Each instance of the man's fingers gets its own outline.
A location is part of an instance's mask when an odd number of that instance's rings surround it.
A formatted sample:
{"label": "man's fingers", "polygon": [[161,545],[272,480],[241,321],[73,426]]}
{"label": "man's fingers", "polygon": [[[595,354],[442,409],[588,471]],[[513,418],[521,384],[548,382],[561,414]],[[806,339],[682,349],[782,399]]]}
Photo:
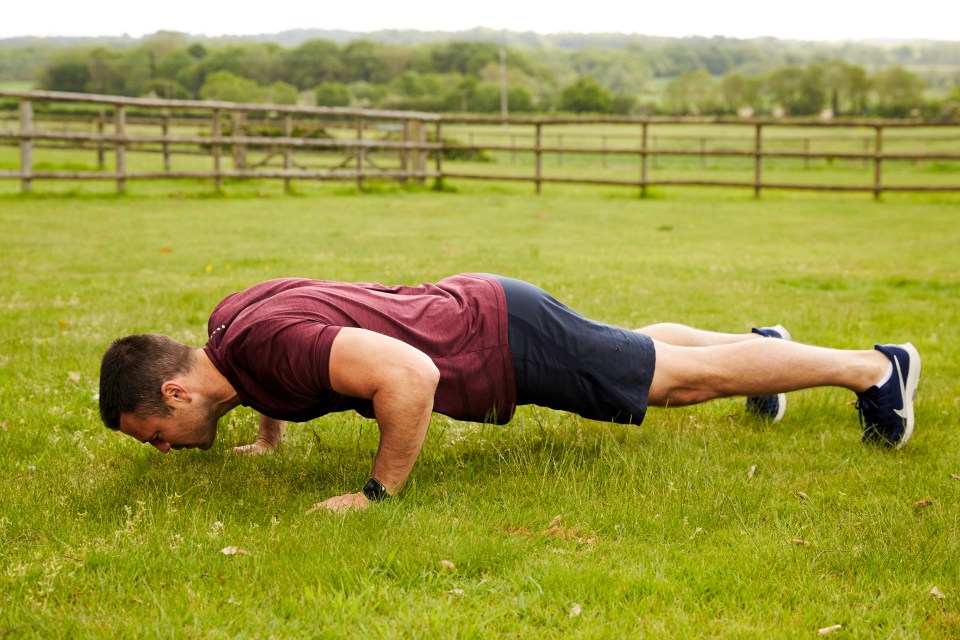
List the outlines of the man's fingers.
{"label": "man's fingers", "polygon": [[261,442],[256,442],[251,444],[235,447],[233,450],[235,454],[242,455],[260,455],[272,453],[275,449]]}
{"label": "man's fingers", "polygon": [[332,497],[316,504],[306,511],[306,514],[311,514],[315,512],[325,510],[337,513],[344,513],[348,511],[367,508],[370,504],[366,497],[361,493],[355,493]]}

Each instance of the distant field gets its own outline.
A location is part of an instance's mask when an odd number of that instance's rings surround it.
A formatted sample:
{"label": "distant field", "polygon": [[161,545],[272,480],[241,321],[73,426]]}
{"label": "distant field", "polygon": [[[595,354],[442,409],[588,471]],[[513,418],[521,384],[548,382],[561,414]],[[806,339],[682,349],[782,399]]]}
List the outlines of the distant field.
{"label": "distant field", "polygon": [[4,89],[14,91],[27,91],[35,88],[33,82],[27,81],[0,81],[0,89]]}
{"label": "distant field", "polygon": [[[835,624],[840,638],[960,637],[960,393],[960,251],[960,196],[833,196],[707,189],[657,188],[643,201],[628,189],[553,186],[535,198],[529,185],[458,182],[456,194],[380,185],[361,195],[350,185],[298,184],[300,196],[280,196],[278,183],[227,183],[224,195],[212,195],[209,183],[137,183],[126,197],[95,193],[113,186],[48,184],[25,198],[7,181],[0,198],[0,513],[0,636],[16,638],[517,637],[559,638],[628,637],[808,638]],[[290,427],[285,445],[272,457],[237,459],[229,449],[255,436],[254,413],[241,408],[223,420],[214,449],[161,454],[100,426],[95,401],[100,354],[115,336],[153,330],[202,346],[208,312],[222,296],[266,278],[293,276],[414,284],[462,271],[498,272],[534,281],[591,317],[629,327],[670,320],[731,332],[780,321],[800,340],[847,348],[911,339],[925,357],[916,435],[899,453],[861,446],[852,394],[831,389],[791,393],[785,421],[774,426],[744,417],[740,399],[679,410],[651,410],[642,427],[611,426],[527,406],[508,427],[458,423],[435,415],[423,454],[403,495],[366,512],[339,516],[303,512],[321,498],[361,487],[377,445],[375,424],[349,413]],[[223,555],[227,546],[241,546],[249,555]]]}

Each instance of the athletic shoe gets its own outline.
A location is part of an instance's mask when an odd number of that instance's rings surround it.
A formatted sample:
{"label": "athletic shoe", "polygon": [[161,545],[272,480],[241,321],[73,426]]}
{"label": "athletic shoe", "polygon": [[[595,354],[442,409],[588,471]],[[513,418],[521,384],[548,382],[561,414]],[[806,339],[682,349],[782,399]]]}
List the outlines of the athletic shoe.
{"label": "athletic shoe", "polygon": [[921,371],[921,361],[919,353],[912,344],[906,343],[901,345],[875,345],[875,349],[879,351],[889,358],[893,366],[893,371],[889,380],[879,387],[875,385],[858,395],[857,406],[863,431],[863,442],[884,444],[899,449],[912,437],[914,425],[914,413],[913,406]]}
{"label": "athletic shoe", "polygon": [[[746,400],[746,411],[751,414],[771,420],[775,422],[781,420],[785,412],[786,404],[786,394],[781,393],[776,395],[749,397]],[[752,332],[768,338],[791,340],[791,334],[780,324],[773,327],[753,328]]]}

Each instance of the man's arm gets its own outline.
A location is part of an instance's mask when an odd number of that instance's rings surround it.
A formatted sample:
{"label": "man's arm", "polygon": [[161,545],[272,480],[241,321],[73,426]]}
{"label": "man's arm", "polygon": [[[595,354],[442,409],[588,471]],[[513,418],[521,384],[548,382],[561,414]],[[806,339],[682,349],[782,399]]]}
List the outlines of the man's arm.
{"label": "man's arm", "polygon": [[[431,359],[421,351],[396,339],[363,329],[342,328],[332,344],[329,363],[330,383],[334,391],[349,396],[371,400],[381,436],[372,474],[391,494],[397,493],[412,470],[424,442],[433,407],[434,396],[439,379],[439,371]],[[330,498],[314,506],[314,510],[321,507],[337,511],[366,507],[368,503],[366,496],[362,492]]]}
{"label": "man's arm", "polygon": [[260,414],[259,417],[259,427],[258,436],[255,442],[251,444],[235,447],[234,452],[241,455],[258,455],[273,452],[278,448],[282,441],[285,429],[286,421],[279,420]]}

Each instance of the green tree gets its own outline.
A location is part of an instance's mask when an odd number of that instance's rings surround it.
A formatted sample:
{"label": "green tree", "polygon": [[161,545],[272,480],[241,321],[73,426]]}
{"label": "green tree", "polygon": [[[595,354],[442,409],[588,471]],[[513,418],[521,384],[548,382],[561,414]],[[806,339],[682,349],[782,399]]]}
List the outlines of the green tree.
{"label": "green tree", "polygon": [[357,40],[349,43],[342,52],[342,58],[345,71],[345,81],[363,81],[380,84],[387,82],[389,78],[387,66],[379,54],[378,46],[373,43],[363,40]]}
{"label": "green tree", "polygon": [[118,53],[104,47],[98,47],[90,52],[88,59],[89,80],[85,88],[86,92],[98,94],[123,95],[123,89],[124,85],[123,72],[118,63],[120,57]]}
{"label": "green tree", "polygon": [[576,113],[611,113],[613,104],[613,100],[609,92],[593,78],[584,76],[562,90],[560,101],[560,109]]}
{"label": "green tree", "polygon": [[299,102],[299,92],[297,87],[282,81],[276,81],[263,89],[263,97],[264,101],[274,104],[283,104],[294,105]]}
{"label": "green tree", "polygon": [[886,117],[906,117],[911,115],[913,111],[921,108],[923,103],[923,91],[925,87],[924,81],[916,74],[898,66],[877,72],[873,79],[873,86],[877,101],[877,114]]}
{"label": "green tree", "polygon": [[448,111],[459,111],[464,112],[471,111],[471,104],[480,84],[477,78],[471,76],[467,76],[462,79],[448,95],[445,102],[444,109]]}
{"label": "green tree", "polygon": [[357,106],[368,107],[379,104],[387,95],[387,87],[383,85],[377,85],[362,81],[358,81],[347,85],[349,92]]}
{"label": "green tree", "polygon": [[860,66],[849,64],[841,60],[835,59],[824,64],[823,77],[823,87],[826,92],[831,109],[835,115],[861,115],[867,112],[870,86],[870,81],[865,70]]}
{"label": "green tree", "polygon": [[177,71],[174,79],[183,86],[187,88],[194,96],[199,97],[201,87],[203,86],[207,73],[202,64],[195,62],[181,68]]}
{"label": "green tree", "polygon": [[422,75],[422,74],[412,71],[407,71],[391,80],[390,86],[401,95],[409,97],[419,97],[427,94],[429,91]]}
{"label": "green tree", "polygon": [[452,42],[434,47],[428,60],[429,68],[420,68],[421,71],[441,73],[456,73],[478,77],[481,70],[490,62],[499,63],[501,47],[494,43],[486,42]]}
{"label": "green tree", "polygon": [[323,82],[315,90],[317,106],[329,106],[333,107],[342,106],[349,106],[351,102],[351,95],[347,85],[339,82]]}
{"label": "green tree", "polygon": [[232,46],[213,50],[200,62],[204,75],[217,71],[230,71],[234,76],[244,77],[255,81],[259,84],[265,84],[281,78],[283,65],[283,50],[278,45],[270,43],[259,43],[254,45]]}
{"label": "green tree", "polygon": [[765,86],[773,104],[781,107],[790,115],[810,115],[819,114],[826,103],[826,94],[822,80],[824,70],[818,65],[811,65],[806,68],[791,66],[784,67],[775,71],[766,79]]}
{"label": "green tree", "polygon": [[39,82],[41,89],[57,91],[78,92],[85,92],[90,81],[90,73],[86,53],[78,50],[71,50],[63,53],[51,60],[44,69]]}
{"label": "green tree", "polygon": [[762,79],[755,77],[745,76],[735,73],[724,75],[721,80],[719,89],[725,110],[729,113],[736,113],[745,108],[760,112],[762,105]]}
{"label": "green tree", "polygon": [[636,94],[645,90],[653,74],[649,64],[643,55],[634,50],[619,50],[592,48],[585,48],[573,52],[570,57],[570,64],[578,76],[592,77],[613,93]]}
{"label": "green tree", "polygon": [[[479,113],[500,113],[502,107],[501,102],[501,85],[496,83],[478,83],[473,90],[469,105],[469,111]],[[534,105],[532,93],[522,87],[516,86],[512,87],[508,86],[507,93],[508,112],[513,113],[519,113],[530,112],[534,110]]]}
{"label": "green tree", "polygon": [[195,43],[187,48],[187,53],[192,57],[197,60],[204,58],[208,53],[206,48],[203,44]]}
{"label": "green tree", "polygon": [[668,83],[664,90],[663,97],[663,103],[665,108],[669,113],[677,115],[697,115],[716,112],[720,105],[720,92],[716,82],[710,74],[704,68],[695,71],[682,74]]}
{"label": "green tree", "polygon": [[283,56],[282,69],[282,79],[302,89],[316,86],[323,82],[342,81],[345,77],[345,70],[339,47],[335,43],[324,40],[310,40],[289,51]]}
{"label": "green tree", "polygon": [[207,75],[200,92],[200,97],[204,99],[237,102],[261,102],[264,94],[262,87],[252,80],[238,76],[228,71],[216,71]]}

